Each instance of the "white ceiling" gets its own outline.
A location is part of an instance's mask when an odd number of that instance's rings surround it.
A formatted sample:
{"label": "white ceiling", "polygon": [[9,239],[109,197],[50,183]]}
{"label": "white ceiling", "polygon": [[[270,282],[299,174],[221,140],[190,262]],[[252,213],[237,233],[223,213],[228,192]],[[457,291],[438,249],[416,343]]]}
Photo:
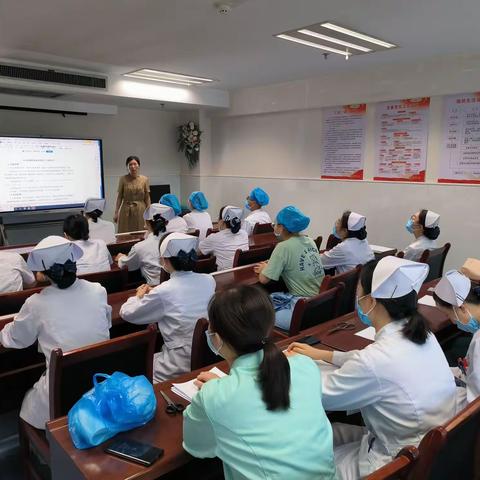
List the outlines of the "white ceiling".
{"label": "white ceiling", "polygon": [[[228,15],[219,15],[213,7],[213,0],[0,0],[0,57],[81,68],[108,73],[121,73],[143,67],[217,78],[216,88],[232,89],[313,77],[326,72],[355,70],[385,63],[410,62],[439,55],[480,53],[480,0],[236,0],[237,4]],[[354,57],[347,61],[333,54],[325,61],[320,51],[274,38],[274,34],[325,20],[334,21],[397,44],[402,48],[390,51]]]}

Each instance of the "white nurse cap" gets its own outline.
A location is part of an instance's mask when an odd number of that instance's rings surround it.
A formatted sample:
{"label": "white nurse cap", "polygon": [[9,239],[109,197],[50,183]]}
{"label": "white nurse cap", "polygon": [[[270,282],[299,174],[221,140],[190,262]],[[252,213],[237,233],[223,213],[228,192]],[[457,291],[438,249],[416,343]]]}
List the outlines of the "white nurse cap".
{"label": "white nurse cap", "polygon": [[222,212],[222,219],[226,222],[232,220],[233,218],[237,218],[241,221],[243,214],[243,210],[240,208],[235,206],[230,205],[226,206],[225,206]]}
{"label": "white nurse cap", "polygon": [[63,264],[68,260],[75,262],[83,256],[83,250],[79,246],[63,237],[57,236],[48,236],[39,242],[30,253],[28,257],[27,264],[30,269],[34,271],[43,271],[47,270],[56,263]]}
{"label": "white nurse cap", "polygon": [[87,213],[93,212],[95,210],[99,210],[103,212],[105,209],[106,201],[105,199],[97,198],[91,198],[86,200],[84,208],[84,211]]}
{"label": "white nurse cap", "polygon": [[427,211],[425,218],[425,227],[428,228],[434,228],[438,225],[440,217],[440,215],[432,211],[428,210]]}
{"label": "white nurse cap", "polygon": [[159,203],[152,203],[145,211],[143,215],[144,220],[153,220],[154,216],[158,214],[163,218],[168,221],[172,219],[176,216],[173,208]]}
{"label": "white nurse cap", "polygon": [[176,232],[168,235],[163,241],[160,246],[160,256],[166,258],[179,256],[178,255],[181,249],[186,253],[189,253],[192,249],[196,250],[198,243],[198,238],[193,236],[182,233]]}
{"label": "white nurse cap", "polygon": [[429,271],[428,265],[421,263],[415,262],[392,256],[388,256],[381,259],[376,266],[373,274],[371,296],[374,298],[381,298],[385,299],[398,298],[405,296],[414,290],[418,293],[423,282],[427,276]]}
{"label": "white nurse cap", "polygon": [[459,307],[463,304],[471,289],[471,280],[463,274],[456,270],[450,270],[443,276],[435,288],[435,293],[440,299],[453,306]]}
{"label": "white nurse cap", "polygon": [[347,229],[351,231],[357,231],[362,229],[365,225],[366,221],[366,217],[359,214],[355,212],[351,212],[348,218],[347,225]]}

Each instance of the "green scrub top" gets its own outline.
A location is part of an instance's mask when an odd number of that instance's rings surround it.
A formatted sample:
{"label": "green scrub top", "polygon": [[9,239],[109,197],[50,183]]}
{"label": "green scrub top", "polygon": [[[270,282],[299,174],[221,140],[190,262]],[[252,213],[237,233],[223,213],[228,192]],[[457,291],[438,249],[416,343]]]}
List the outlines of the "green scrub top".
{"label": "green scrub top", "polygon": [[195,397],[184,413],[183,448],[195,457],[218,457],[223,461],[226,480],[262,479],[331,480],[336,478],[333,451],[332,429],[322,405],[321,378],[318,366],[309,357],[297,355],[288,358],[291,373],[290,406],[289,410],[269,411],[263,401],[257,378],[259,365],[263,358],[263,349],[255,353],[243,355],[235,360],[228,376],[207,382]]}

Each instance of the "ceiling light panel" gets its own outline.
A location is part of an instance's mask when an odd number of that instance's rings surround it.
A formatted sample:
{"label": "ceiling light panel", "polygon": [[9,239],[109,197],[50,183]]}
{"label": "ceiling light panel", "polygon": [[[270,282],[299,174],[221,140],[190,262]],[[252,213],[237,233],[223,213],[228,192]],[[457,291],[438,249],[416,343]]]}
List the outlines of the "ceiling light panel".
{"label": "ceiling light panel", "polygon": [[124,76],[137,79],[181,85],[185,86],[200,85],[204,85],[216,81],[215,79],[176,73],[157,70],[153,69],[144,68],[135,71],[123,74]]}
{"label": "ceiling light panel", "polygon": [[368,54],[392,49],[398,46],[394,44],[375,37],[329,21],[303,27],[285,32],[275,35],[276,37],[322,50],[326,53],[334,53],[347,57],[357,55]]}

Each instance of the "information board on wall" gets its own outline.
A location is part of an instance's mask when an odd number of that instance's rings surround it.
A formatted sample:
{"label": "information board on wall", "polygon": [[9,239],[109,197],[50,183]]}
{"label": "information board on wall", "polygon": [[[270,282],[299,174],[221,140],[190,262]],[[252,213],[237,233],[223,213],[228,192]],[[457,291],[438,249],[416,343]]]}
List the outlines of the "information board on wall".
{"label": "information board on wall", "polygon": [[423,98],[407,99],[376,104],[375,125],[376,143],[375,171],[374,180],[402,181],[411,182],[425,182],[428,134],[430,97],[421,97]]}
{"label": "information board on wall", "polygon": [[438,183],[467,183],[480,184],[480,92],[466,94],[446,96],[443,100],[443,120],[442,145],[440,157],[439,174]]}
{"label": "information board on wall", "polygon": [[363,180],[363,168],[365,153],[366,123],[366,104],[355,104],[323,109],[322,143],[321,176],[326,179],[340,179]]}

